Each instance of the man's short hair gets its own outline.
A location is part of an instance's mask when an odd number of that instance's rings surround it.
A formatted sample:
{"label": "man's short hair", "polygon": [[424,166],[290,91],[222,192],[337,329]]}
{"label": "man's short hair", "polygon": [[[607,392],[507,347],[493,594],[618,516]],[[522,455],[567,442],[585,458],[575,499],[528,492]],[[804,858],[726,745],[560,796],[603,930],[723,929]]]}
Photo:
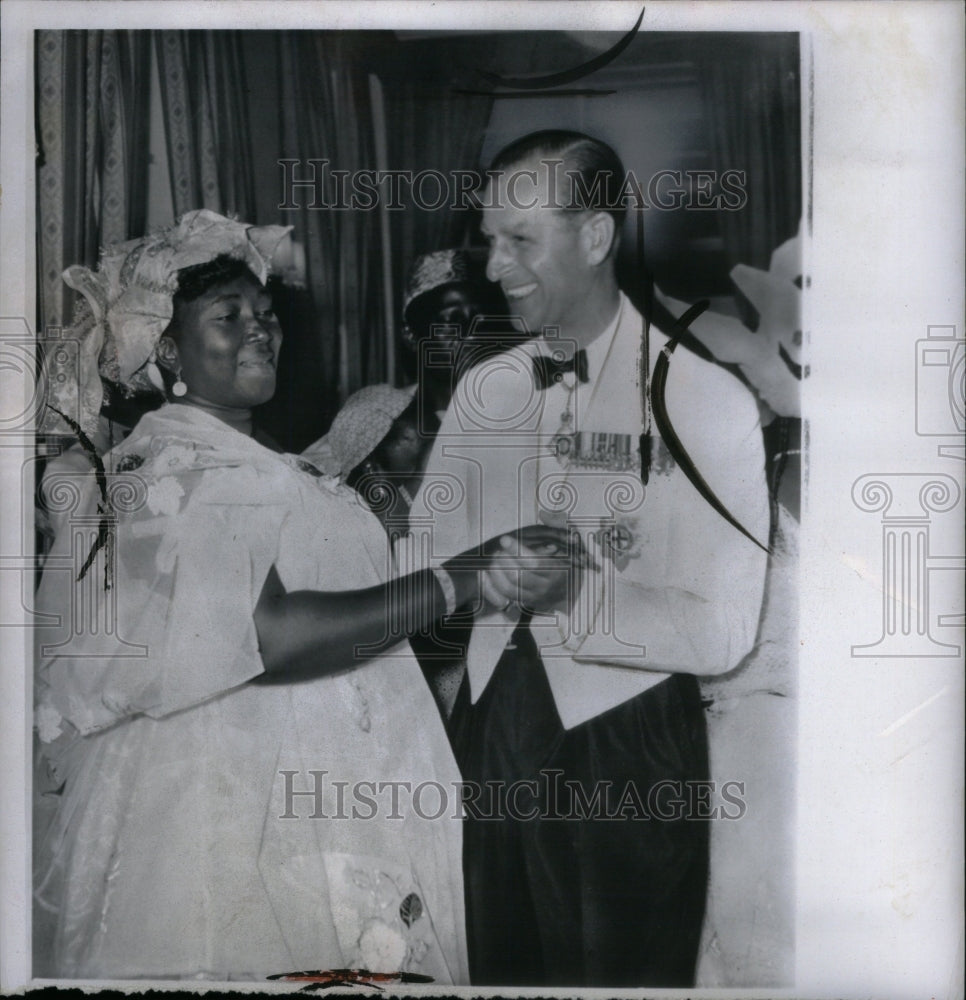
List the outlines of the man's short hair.
{"label": "man's short hair", "polygon": [[505,173],[511,168],[527,162],[560,161],[563,165],[557,169],[556,207],[572,211],[606,211],[615,221],[615,245],[626,214],[624,185],[625,171],[618,154],[606,143],[582,133],[569,130],[543,130],[526,135],[504,147],[492,161],[488,173]]}

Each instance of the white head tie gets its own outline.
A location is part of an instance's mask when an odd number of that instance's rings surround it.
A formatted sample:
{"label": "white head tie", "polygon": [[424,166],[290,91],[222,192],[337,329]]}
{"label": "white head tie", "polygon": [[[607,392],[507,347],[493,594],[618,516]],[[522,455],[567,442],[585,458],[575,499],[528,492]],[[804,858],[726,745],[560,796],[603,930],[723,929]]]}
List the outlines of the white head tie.
{"label": "white head tie", "polygon": [[[96,272],[84,266],[68,267],[63,276],[67,285],[83,294],[92,315],[67,334],[80,342],[76,369],[68,371],[48,370],[48,403],[73,418],[90,438],[94,435],[103,398],[102,377],[132,392],[151,383],[160,385],[159,373],[151,371],[155,347],[171,320],[179,270],[227,256],[243,261],[263,285],[269,274],[272,256],[292,228],[279,226],[255,227],[204,209],[187,212],[174,224],[139,239],[104,248]],[[47,409],[41,429],[48,433],[65,433],[64,421]]]}

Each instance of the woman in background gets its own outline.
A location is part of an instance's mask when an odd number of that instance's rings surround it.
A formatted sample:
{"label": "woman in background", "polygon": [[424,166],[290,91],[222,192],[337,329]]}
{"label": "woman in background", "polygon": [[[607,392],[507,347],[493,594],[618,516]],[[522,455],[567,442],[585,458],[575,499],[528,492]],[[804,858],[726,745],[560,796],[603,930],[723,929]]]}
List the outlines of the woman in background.
{"label": "woman in background", "polygon": [[426,458],[438,428],[438,420],[432,413],[422,420],[418,410],[417,387],[395,388],[385,383],[365,387],[352,394],[337,414],[328,433],[303,453],[303,457],[330,474],[339,476],[346,485],[357,491],[382,524],[393,541],[407,531],[409,510],[421,481]]}
{"label": "woman in background", "polygon": [[486,280],[483,269],[465,250],[447,249],[421,255],[413,261],[408,275],[403,304],[403,343],[415,355],[421,414],[425,423],[433,416],[441,420],[448,406],[457,381],[470,369],[519,342],[523,337],[512,325],[505,300],[499,286]]}

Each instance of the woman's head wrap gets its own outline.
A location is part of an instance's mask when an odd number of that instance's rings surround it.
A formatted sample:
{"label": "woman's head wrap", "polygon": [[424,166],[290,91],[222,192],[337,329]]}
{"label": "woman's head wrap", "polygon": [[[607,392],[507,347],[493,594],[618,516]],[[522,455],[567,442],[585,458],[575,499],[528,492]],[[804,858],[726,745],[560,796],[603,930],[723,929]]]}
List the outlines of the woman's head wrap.
{"label": "woman's head wrap", "polygon": [[384,384],[376,384],[364,388],[351,395],[337,414],[326,437],[326,441],[331,450],[337,472],[344,478],[378,446],[389,432],[397,418],[404,412],[414,398],[416,386],[400,389]]}
{"label": "woman's head wrap", "polygon": [[[161,381],[153,362],[156,345],[172,319],[180,269],[206,263],[224,255],[242,261],[263,285],[269,276],[272,257],[292,228],[279,226],[251,226],[203,209],[185,213],[175,224],[138,239],[104,248],[96,272],[84,266],[73,266],[64,271],[64,282],[83,295],[92,314],[67,334],[79,344],[76,365],[58,367],[57,358],[67,359],[69,354],[55,349],[62,341],[48,345],[47,399],[50,406],[72,417],[89,437],[94,435],[103,399],[102,377],[131,392],[152,384],[160,389]],[[67,433],[63,420],[48,408],[40,429],[48,433]]]}
{"label": "woman's head wrap", "polygon": [[414,260],[410,269],[404,294],[403,309],[404,319],[409,323],[409,312],[411,304],[419,297],[441,286],[456,283],[467,283],[474,280],[471,259],[467,252],[455,249],[448,249],[421,255]]}

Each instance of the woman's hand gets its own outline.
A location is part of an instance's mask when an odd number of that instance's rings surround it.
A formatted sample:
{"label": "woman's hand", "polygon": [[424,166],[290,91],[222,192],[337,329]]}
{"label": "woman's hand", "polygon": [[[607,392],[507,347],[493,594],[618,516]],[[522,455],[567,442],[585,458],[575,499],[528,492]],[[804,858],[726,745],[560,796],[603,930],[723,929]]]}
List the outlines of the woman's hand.
{"label": "woman's hand", "polygon": [[[414,634],[422,634],[447,614],[447,601],[433,572],[425,570],[362,590],[341,592],[287,591],[274,567],[268,574],[253,613],[265,674],[258,679],[263,683],[289,682],[325,675],[356,661],[363,662]],[[493,539],[480,548],[445,563],[453,584],[456,607],[477,611],[484,601],[503,610],[513,606],[536,613],[566,608],[579,592],[581,572],[593,566],[576,532],[547,526],[531,526]]]}
{"label": "woman's hand", "polygon": [[537,613],[570,609],[580,591],[583,570],[596,568],[585,549],[577,532],[541,525],[533,525],[499,537],[496,546],[491,549],[490,560],[481,581],[481,595],[487,603],[503,610],[513,607]]}

